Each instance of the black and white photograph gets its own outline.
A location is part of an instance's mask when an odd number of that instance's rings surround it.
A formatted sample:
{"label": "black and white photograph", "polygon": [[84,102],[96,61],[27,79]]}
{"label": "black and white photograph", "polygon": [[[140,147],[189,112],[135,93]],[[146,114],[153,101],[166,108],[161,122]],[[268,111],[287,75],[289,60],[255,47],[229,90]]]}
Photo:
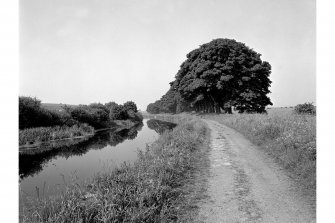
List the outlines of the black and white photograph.
{"label": "black and white photograph", "polygon": [[248,223],[317,223],[317,124],[319,103],[317,97],[317,7],[316,0],[135,0],[18,0],[18,72],[15,116],[17,120],[16,148],[12,148],[17,158],[16,182],[17,212],[11,222],[33,223],[38,222],[83,222],[92,223],[123,222]]}

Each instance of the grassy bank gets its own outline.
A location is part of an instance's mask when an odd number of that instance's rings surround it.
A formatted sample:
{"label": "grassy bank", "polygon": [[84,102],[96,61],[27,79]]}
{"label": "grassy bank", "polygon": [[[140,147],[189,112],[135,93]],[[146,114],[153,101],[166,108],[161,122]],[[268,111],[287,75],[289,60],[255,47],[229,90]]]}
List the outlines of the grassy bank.
{"label": "grassy bank", "polygon": [[315,189],[316,183],[316,117],[309,115],[296,115],[290,111],[280,110],[278,111],[270,111],[268,115],[258,114],[245,114],[223,115],[205,115],[204,118],[212,119],[224,124],[235,129],[247,137],[254,143],[258,145],[271,155],[286,169],[290,172],[306,187],[310,189]]}
{"label": "grassy bank", "polygon": [[21,210],[20,221],[25,222],[184,222],[186,210],[191,206],[193,200],[196,196],[187,185],[193,185],[192,176],[197,171],[199,162],[206,158],[205,152],[208,147],[208,134],[207,129],[201,121],[181,121],[173,131],[166,132],[144,152],[139,153],[139,159],[132,165],[125,164],[108,173],[99,174],[88,184],[83,185],[73,184],[61,195],[53,198],[36,200],[26,206]]}
{"label": "grassy bank", "polygon": [[49,141],[53,140],[57,140],[67,138],[72,138],[81,136],[85,136],[92,135],[94,132],[94,128],[84,123],[78,125],[74,125],[70,127],[66,126],[44,127],[31,128],[20,130],[19,131],[19,143],[20,147],[22,145],[31,144]]}

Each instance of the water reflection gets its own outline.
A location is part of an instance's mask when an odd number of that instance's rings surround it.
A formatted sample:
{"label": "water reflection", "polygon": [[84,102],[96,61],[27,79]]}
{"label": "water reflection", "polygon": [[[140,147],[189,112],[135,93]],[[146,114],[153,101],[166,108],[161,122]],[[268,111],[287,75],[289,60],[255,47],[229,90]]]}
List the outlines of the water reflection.
{"label": "water reflection", "polygon": [[124,129],[120,131],[103,131],[98,133],[89,139],[71,140],[65,141],[67,142],[62,141],[57,144],[54,143],[50,145],[43,145],[44,148],[37,150],[33,150],[19,155],[19,168],[20,182],[25,178],[29,176],[33,176],[37,174],[43,170],[44,164],[55,158],[61,157],[67,159],[72,156],[81,156],[85,154],[90,150],[99,150],[109,145],[113,147],[123,142],[127,139],[132,140],[136,138],[139,131],[142,129],[143,125],[142,123],[130,129]]}
{"label": "water reflection", "polygon": [[151,129],[155,130],[157,133],[162,134],[164,131],[173,129],[176,125],[176,124],[169,122],[159,120],[155,119],[151,119],[147,121],[147,126]]}

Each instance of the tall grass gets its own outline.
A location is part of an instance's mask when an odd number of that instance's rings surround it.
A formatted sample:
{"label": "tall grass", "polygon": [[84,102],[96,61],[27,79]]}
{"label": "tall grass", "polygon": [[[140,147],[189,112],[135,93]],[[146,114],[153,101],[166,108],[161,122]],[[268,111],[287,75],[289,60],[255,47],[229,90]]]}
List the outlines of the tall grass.
{"label": "tall grass", "polygon": [[304,186],[311,189],[315,189],[316,181],[316,117],[309,115],[297,115],[292,112],[278,111],[271,111],[268,115],[264,114],[246,114],[224,115],[208,115],[206,117],[217,121],[235,129],[240,132],[275,158],[281,165],[296,176]]}
{"label": "tall grass", "polygon": [[108,173],[100,174],[92,179],[89,184],[81,185],[75,184],[67,189],[61,196],[36,201],[25,206],[20,217],[20,222],[142,222],[179,222],[185,212],[185,195],[187,191],[185,186],[189,181],[193,171],[197,168],[197,160],[203,157],[202,151],[205,147],[207,136],[207,130],[204,124],[198,121],[193,121],[185,123],[181,123],[172,131],[165,132],[157,141],[147,147],[146,152],[139,152],[139,159],[132,165],[125,164]]}
{"label": "tall grass", "polygon": [[83,136],[90,135],[94,133],[94,128],[84,123],[78,125],[74,125],[71,127],[66,126],[44,127],[30,128],[22,130],[19,130],[19,145],[24,145],[34,143],[42,142],[67,138],[71,138],[79,136]]}

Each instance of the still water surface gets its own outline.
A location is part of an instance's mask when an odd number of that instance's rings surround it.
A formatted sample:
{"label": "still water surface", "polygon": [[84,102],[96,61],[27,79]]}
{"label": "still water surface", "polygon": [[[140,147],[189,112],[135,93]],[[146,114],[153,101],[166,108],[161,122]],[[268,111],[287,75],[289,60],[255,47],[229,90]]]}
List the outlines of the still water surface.
{"label": "still water surface", "polygon": [[151,120],[144,119],[141,125],[136,126],[130,130],[114,131],[103,131],[88,139],[75,145],[66,145],[59,148],[45,151],[41,153],[23,154],[19,155],[20,192],[20,196],[37,197],[53,195],[58,193],[64,189],[64,186],[73,180],[81,182],[86,181],[93,177],[96,173],[107,171],[124,162],[133,163],[137,158],[137,151],[146,149],[146,144],[155,141],[164,130],[174,128],[174,124],[151,119]]}

